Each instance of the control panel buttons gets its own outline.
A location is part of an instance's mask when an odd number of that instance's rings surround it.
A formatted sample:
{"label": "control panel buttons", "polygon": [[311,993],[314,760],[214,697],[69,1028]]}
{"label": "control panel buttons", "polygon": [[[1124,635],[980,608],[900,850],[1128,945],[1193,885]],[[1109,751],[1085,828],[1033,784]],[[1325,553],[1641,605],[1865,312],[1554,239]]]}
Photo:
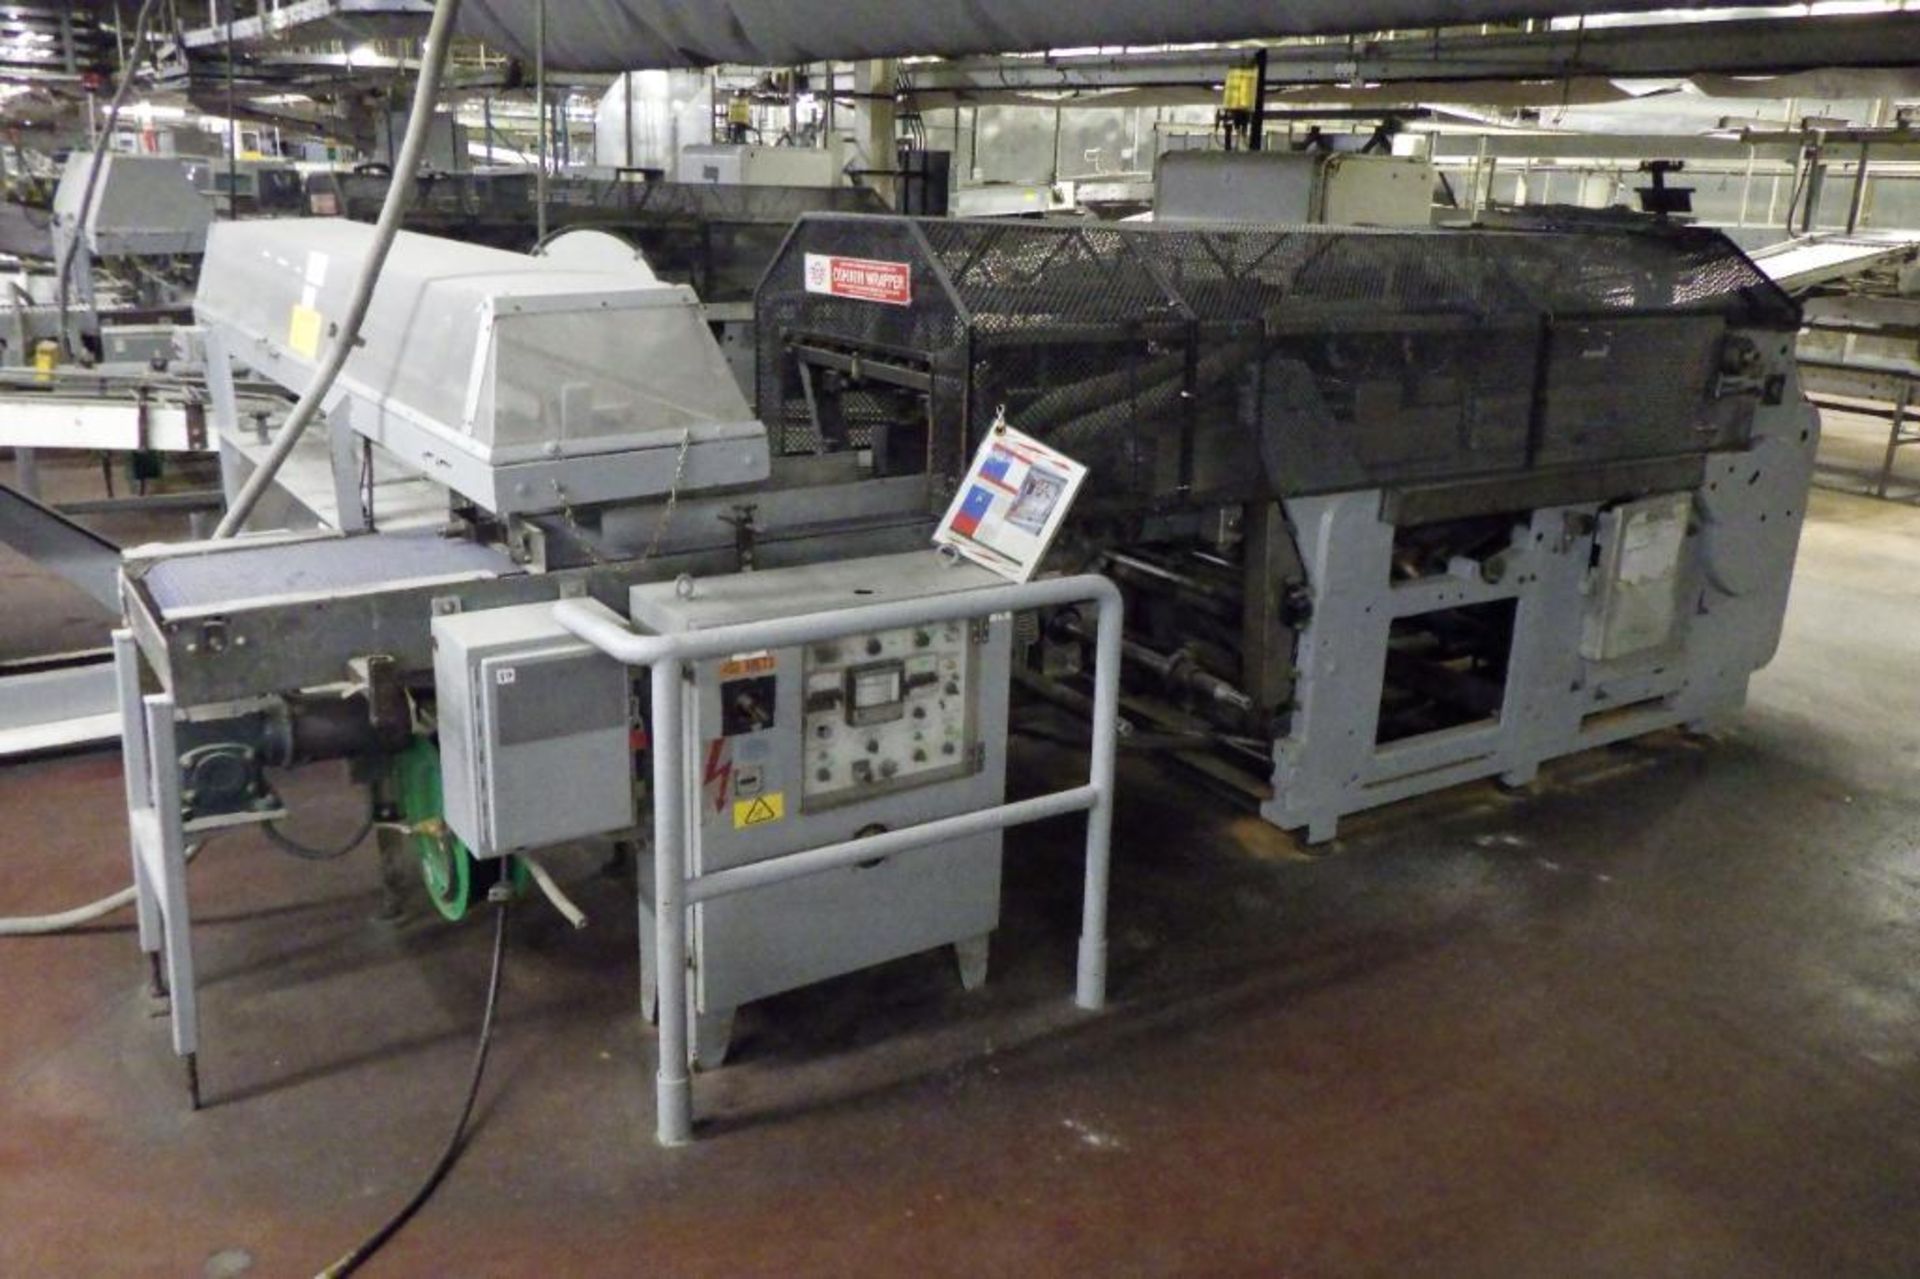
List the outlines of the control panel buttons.
{"label": "control panel buttons", "polygon": [[972,739],[975,629],[960,623],[935,623],[853,635],[834,643],[813,643],[802,649],[803,731],[808,743],[801,777],[803,798],[814,806],[948,780],[976,767],[967,751]]}

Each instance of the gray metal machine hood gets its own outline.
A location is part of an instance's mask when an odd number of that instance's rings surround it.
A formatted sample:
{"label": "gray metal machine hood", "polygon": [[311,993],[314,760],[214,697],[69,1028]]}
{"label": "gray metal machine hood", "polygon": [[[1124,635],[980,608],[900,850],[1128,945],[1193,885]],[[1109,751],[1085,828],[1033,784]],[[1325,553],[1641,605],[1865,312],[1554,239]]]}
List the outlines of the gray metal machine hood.
{"label": "gray metal machine hood", "polygon": [[[1435,27],[1522,18],[1672,9],[1672,0],[1303,0],[1282,4],[1244,0],[1103,0],[1095,5],[1037,4],[1029,0],[591,0],[550,0],[546,15],[548,63],[558,69],[608,71],[718,64],[783,65],[892,56],[1000,53],[1105,45],[1150,45]],[[528,0],[465,0],[460,19],[465,31],[528,61],[535,55],[536,6]],[[1692,8],[1735,7],[1710,1]]]}

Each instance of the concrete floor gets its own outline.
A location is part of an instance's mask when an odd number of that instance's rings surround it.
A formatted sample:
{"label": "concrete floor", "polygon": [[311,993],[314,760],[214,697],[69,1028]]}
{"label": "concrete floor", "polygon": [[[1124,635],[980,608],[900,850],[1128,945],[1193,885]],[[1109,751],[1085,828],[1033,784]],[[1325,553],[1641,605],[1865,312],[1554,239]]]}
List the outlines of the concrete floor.
{"label": "concrete floor", "polygon": [[[1064,821],[1014,839],[992,981],[966,996],[943,956],[923,956],[766,1003],[742,1013],[735,1063],[695,1083],[702,1139],[672,1153],[652,1146],[651,1035],[634,1010],[634,928],[626,888],[579,859],[563,867],[594,923],[576,935],[538,904],[516,911],[496,1051],[469,1149],[436,1199],[367,1271],[376,1274],[648,1274],[1913,1275],[1920,1230],[1920,510],[1824,494],[1814,502],[1785,642],[1742,719],[1711,743],[1668,736],[1563,761],[1524,797],[1473,786],[1350,821],[1330,854],[1311,859],[1259,822],[1207,813],[1191,792],[1137,763],[1124,774],[1114,895],[1113,1007],[1090,1017],[1067,1005],[1078,895],[1077,825]],[[463,1084],[486,976],[486,922],[377,924],[374,858],[310,867],[240,834],[212,842],[194,872],[209,1109],[191,1114],[125,918],[78,936],[0,943],[0,1275],[304,1275],[329,1262],[408,1194],[441,1143]],[[126,877],[118,759],[97,753],[0,768],[6,856],[0,915],[62,906],[118,888]],[[315,836],[352,820],[352,795],[337,774],[290,788]],[[1072,757],[1032,743],[1017,752],[1016,790],[1036,790]]]}

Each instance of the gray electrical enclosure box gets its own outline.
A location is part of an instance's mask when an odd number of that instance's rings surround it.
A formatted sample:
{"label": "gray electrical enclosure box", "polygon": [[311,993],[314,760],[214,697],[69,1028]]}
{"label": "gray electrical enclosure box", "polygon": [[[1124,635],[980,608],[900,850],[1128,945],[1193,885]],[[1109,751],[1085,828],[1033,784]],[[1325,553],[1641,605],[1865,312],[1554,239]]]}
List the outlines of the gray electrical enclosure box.
{"label": "gray electrical enclosure box", "polygon": [[1422,159],[1389,155],[1277,151],[1240,152],[1176,151],[1162,155],[1156,168],[1154,222],[1164,224],[1192,223],[1321,224],[1425,227],[1430,224],[1434,173],[1431,164]]}
{"label": "gray electrical enclosure box", "polygon": [[[690,795],[689,868],[695,876],[1000,804],[1004,796],[1011,618],[851,631],[835,641],[738,653],[693,663],[684,732],[697,789]],[[696,1061],[712,1066],[724,1055],[733,1012],[740,1004],[941,945],[955,945],[964,983],[984,981],[987,939],[999,918],[1001,836],[993,831],[696,905],[689,930]],[[1001,581],[985,570],[925,552],[701,579],[684,598],[670,582],[636,586],[630,600],[634,623],[660,634],[972,590]],[[651,919],[643,908],[643,956],[652,956]]]}
{"label": "gray electrical enclosure box", "polygon": [[634,825],[629,674],[624,666],[569,634],[553,620],[553,605],[544,603],[437,617],[432,626],[446,823],[477,857],[488,858],[627,828]]}

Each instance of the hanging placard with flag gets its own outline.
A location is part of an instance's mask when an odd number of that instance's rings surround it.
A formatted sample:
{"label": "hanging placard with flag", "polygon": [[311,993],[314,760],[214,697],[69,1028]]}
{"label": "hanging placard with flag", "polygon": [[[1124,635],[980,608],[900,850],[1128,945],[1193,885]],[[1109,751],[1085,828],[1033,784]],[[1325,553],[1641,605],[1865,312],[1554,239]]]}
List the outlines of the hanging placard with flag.
{"label": "hanging placard with flag", "polygon": [[1001,415],[985,437],[935,534],[934,541],[1017,582],[1032,578],[1066,515],[1086,474],[1085,466],[1008,426]]}

